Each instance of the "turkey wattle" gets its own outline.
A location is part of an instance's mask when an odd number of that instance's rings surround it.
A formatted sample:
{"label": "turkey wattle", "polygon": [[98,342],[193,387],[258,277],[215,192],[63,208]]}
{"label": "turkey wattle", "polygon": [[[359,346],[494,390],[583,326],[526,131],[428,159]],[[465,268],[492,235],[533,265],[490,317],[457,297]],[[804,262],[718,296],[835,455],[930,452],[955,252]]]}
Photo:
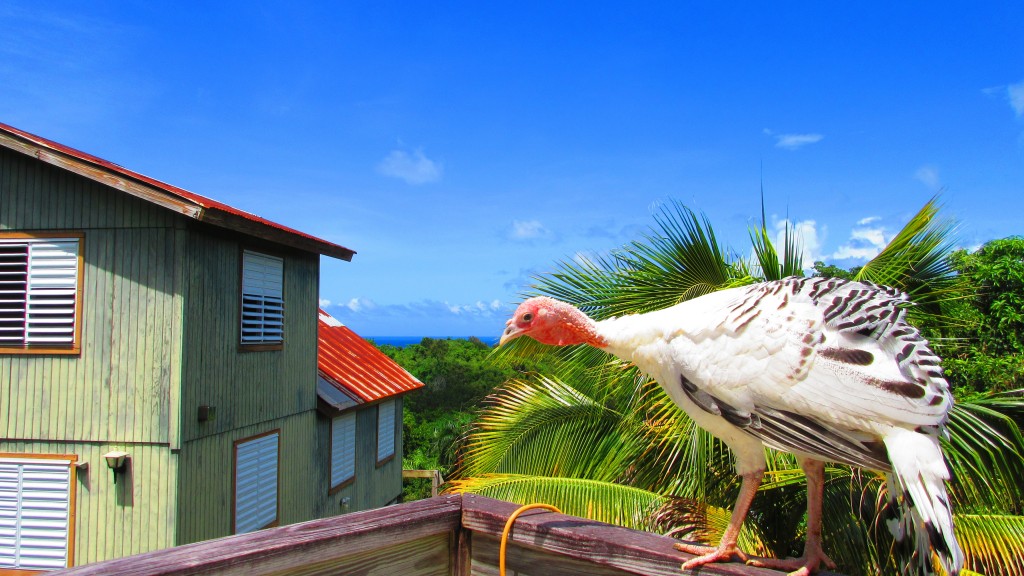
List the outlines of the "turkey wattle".
{"label": "turkey wattle", "polygon": [[[890,494],[896,498],[902,513],[901,523],[892,527],[899,538],[909,531],[915,536],[921,562],[929,562],[929,545],[947,572],[956,576],[965,560],[954,536],[951,509],[944,485],[949,476],[938,442],[953,402],[937,358],[916,329],[904,321],[905,295],[888,287],[828,278],[791,278],[720,291],[663,310],[595,322],[573,306],[542,296],[523,301],[509,321],[500,343],[525,335],[551,345],[590,344],[634,364],[660,384],[676,404],[698,424],[725,442],[736,454],[736,471],[743,479],[730,524],[717,548],[680,544],[679,549],[699,555],[683,564],[685,569],[737,557],[752,564],[795,571],[802,575],[816,571],[821,564],[833,565],[821,548],[821,514],[824,461],[888,472]],[[808,523],[804,557],[796,559],[749,559],[736,545],[739,532],[765,470],[763,445],[797,455],[808,478]]]}

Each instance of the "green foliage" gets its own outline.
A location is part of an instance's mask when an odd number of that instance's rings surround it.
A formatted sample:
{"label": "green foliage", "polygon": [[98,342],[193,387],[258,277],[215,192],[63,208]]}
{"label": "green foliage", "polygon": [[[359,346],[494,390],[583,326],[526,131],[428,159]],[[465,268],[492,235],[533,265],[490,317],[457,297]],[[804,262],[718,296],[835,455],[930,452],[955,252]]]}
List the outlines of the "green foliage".
{"label": "green foliage", "polygon": [[[527,371],[543,370],[542,357],[526,358],[503,366],[490,360],[493,348],[477,338],[461,339],[441,339],[425,338],[419,343],[402,348],[384,344],[379,349],[425,384],[424,388],[405,397],[403,415],[404,437],[403,468],[409,469],[439,470],[445,478],[454,467],[458,449],[484,398],[502,383]],[[409,501],[430,496],[430,481],[425,479],[406,481],[403,499]]]}
{"label": "green foliage", "polygon": [[956,274],[948,292],[955,295],[940,302],[943,320],[939,322],[925,322],[920,326],[942,357],[946,376],[960,397],[968,397],[979,392],[1000,392],[1024,387],[1024,291],[1024,238],[1014,237],[992,241],[973,253],[958,249],[947,258],[948,265]]}
{"label": "green foliage", "polygon": [[836,278],[840,278],[850,280],[854,278],[862,267],[855,267],[848,270],[832,265],[826,264],[822,261],[815,261],[812,268],[814,272],[813,276],[817,277]]}
{"label": "green foliage", "polygon": [[1024,237],[1010,237],[989,242],[973,253],[960,249],[950,256],[951,266],[958,272],[958,280],[965,297],[945,305],[945,312],[953,321],[932,331],[937,347],[942,353],[948,378],[961,395],[982,391],[1005,391],[1024,387]]}
{"label": "green foliage", "polygon": [[563,513],[642,530],[652,529],[650,518],[652,514],[665,501],[661,495],[620,484],[580,478],[561,478],[527,476],[515,474],[488,474],[476,477],[457,480],[452,483],[451,490],[458,492],[470,492],[515,503],[558,502],[558,507]]}
{"label": "green foliage", "polygon": [[509,371],[496,366],[486,360],[492,348],[478,339],[442,339],[424,338],[420,343],[400,348],[392,346],[382,346],[380,350],[424,383],[424,389],[407,397],[406,405],[414,414],[432,419],[452,411],[466,412],[471,410],[494,388],[512,375]]}
{"label": "green foliage", "polygon": [[978,347],[986,354],[1024,354],[1024,237],[1010,237],[989,242],[973,253],[958,251],[952,255],[952,261],[963,279],[976,289],[972,304],[979,313]]}

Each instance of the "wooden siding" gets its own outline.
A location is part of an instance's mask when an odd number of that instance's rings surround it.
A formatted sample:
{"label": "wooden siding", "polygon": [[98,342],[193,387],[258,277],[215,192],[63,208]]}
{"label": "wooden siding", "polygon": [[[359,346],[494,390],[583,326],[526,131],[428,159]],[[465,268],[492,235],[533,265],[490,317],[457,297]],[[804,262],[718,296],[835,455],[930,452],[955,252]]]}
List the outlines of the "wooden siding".
{"label": "wooden siding", "polygon": [[43,163],[31,157],[0,147],[0,230],[96,229],[169,227],[174,226],[176,215],[165,209],[110,189],[96,182]]}
{"label": "wooden siding", "polygon": [[[142,553],[174,545],[175,511],[164,506],[176,498],[176,464],[170,450],[166,446],[97,443],[24,442],[0,440],[0,452],[26,454],[75,454],[79,465],[87,462],[88,470],[77,470],[75,511],[74,554],[73,563],[77,565]],[[129,467],[119,475],[115,486],[112,472],[107,466],[102,455],[112,450],[123,450],[130,454]]]}
{"label": "wooden siding", "polygon": [[[319,263],[318,255],[274,252],[259,245],[244,244],[233,238],[215,235],[192,227],[188,241],[184,279],[182,405],[182,440],[187,441],[315,409]],[[240,350],[240,262],[242,247],[284,256],[285,281],[284,342],[281,350],[248,351]],[[214,419],[199,423],[197,415],[199,405],[213,406],[217,411]]]}
{"label": "wooden siding", "polygon": [[28,440],[169,443],[174,412],[174,296],[175,228],[167,212],[140,200],[112,192],[93,182],[0,148],[0,230],[70,230],[83,232],[83,275],[80,356],[28,355],[0,355],[0,437]]}
{"label": "wooden siding", "polygon": [[236,441],[279,429],[278,524],[284,525],[317,517],[316,509],[327,494],[328,487],[327,480],[322,474],[326,453],[311,449],[315,445],[316,415],[312,410],[303,413],[189,441],[184,444],[179,454],[178,480],[180,488],[180,498],[177,505],[177,544],[183,544],[232,534],[234,445]]}
{"label": "wooden siding", "polygon": [[401,419],[403,399],[395,398],[397,451],[395,457],[380,467],[376,467],[376,447],[377,413],[376,406],[364,407],[356,411],[356,435],[355,480],[333,494],[328,495],[330,476],[330,419],[318,414],[316,420],[316,447],[317,485],[324,487],[315,512],[317,518],[381,507],[394,501],[402,494],[402,464],[401,451],[403,429]]}

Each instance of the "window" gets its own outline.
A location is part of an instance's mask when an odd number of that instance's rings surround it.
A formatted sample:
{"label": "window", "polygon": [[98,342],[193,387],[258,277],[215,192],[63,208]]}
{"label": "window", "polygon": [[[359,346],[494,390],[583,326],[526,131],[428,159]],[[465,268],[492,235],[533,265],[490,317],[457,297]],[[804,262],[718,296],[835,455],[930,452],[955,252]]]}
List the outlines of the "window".
{"label": "window", "polygon": [[81,237],[46,237],[8,234],[0,234],[0,353],[79,353],[79,319],[81,283]]}
{"label": "window", "polygon": [[32,455],[26,454],[0,454],[0,574],[9,570],[53,570],[70,566],[72,558],[70,547],[74,541],[74,512],[75,456]]}
{"label": "window", "polygon": [[333,419],[331,423],[331,490],[339,489],[354,480],[355,472],[355,456],[356,418],[354,413],[350,412]]}
{"label": "window", "polygon": [[278,520],[278,456],[279,430],[261,436],[237,442],[235,446],[235,493],[234,532],[238,534],[250,532],[275,525]]}
{"label": "window", "polygon": [[279,346],[283,343],[283,316],[284,312],[283,289],[283,275],[284,263],[282,258],[244,250],[242,256],[241,307],[241,345],[262,345]]}
{"label": "window", "polygon": [[389,400],[378,404],[377,435],[377,466],[382,465],[391,459],[395,453],[395,400]]}

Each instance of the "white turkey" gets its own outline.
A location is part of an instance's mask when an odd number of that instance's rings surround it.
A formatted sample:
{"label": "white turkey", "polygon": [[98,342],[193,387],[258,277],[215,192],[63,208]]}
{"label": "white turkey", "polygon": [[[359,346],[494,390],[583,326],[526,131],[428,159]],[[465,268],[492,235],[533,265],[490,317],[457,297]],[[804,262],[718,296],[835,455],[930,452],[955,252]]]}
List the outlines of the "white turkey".
{"label": "white turkey", "polygon": [[[890,526],[899,539],[908,532],[915,537],[920,562],[928,564],[933,549],[947,573],[957,575],[965,560],[954,536],[951,509],[944,485],[949,476],[939,444],[953,402],[938,359],[916,329],[904,321],[907,296],[892,288],[831,278],[791,278],[720,291],[658,311],[595,322],[571,305],[546,297],[529,298],[518,307],[501,337],[501,344],[524,335],[550,345],[590,344],[632,363],[659,383],[675,403],[699,425],[726,443],[735,452],[735,468],[743,480],[730,522],[718,548],[679,543],[678,548],[696,556],[682,565],[686,569],[734,558],[807,576],[823,565],[835,567],[820,546],[824,461],[887,472],[889,492],[900,505],[901,521]],[[737,547],[738,534],[765,471],[764,445],[796,455],[808,479],[808,522],[804,556],[794,559],[751,559]]]}

